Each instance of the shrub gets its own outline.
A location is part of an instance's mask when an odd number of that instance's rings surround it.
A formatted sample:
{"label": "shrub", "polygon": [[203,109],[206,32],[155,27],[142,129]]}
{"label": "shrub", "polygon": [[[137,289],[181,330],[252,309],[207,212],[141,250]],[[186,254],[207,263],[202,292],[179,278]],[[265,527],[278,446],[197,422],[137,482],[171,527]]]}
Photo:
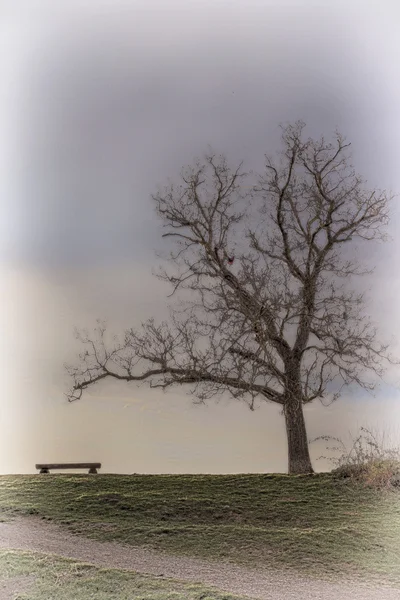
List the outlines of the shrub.
{"label": "shrub", "polygon": [[327,448],[327,450],[339,452],[339,456],[322,456],[318,459],[326,459],[334,463],[333,475],[340,479],[345,479],[363,484],[369,487],[380,489],[396,488],[400,489],[400,448],[392,446],[388,448],[384,442],[384,436],[380,439],[367,428],[361,427],[360,433],[356,438],[352,438],[352,444],[349,450],[341,439],[330,436],[320,436],[314,440],[332,441],[340,445]]}

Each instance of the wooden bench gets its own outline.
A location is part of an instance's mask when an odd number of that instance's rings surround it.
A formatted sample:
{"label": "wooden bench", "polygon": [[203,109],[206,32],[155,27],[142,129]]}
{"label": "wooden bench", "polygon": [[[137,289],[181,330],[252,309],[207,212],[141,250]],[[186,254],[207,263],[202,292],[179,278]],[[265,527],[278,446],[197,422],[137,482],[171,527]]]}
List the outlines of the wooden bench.
{"label": "wooden bench", "polygon": [[89,474],[97,474],[97,469],[101,469],[101,463],[57,463],[53,464],[36,464],[35,468],[39,470],[41,474],[48,473],[52,470],[69,469],[89,469]]}

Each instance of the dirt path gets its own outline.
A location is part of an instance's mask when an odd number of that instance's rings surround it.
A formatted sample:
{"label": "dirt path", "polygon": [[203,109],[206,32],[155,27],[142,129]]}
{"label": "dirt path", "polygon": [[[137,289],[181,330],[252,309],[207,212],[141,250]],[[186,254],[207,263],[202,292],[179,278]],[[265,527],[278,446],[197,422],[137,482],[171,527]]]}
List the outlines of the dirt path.
{"label": "dirt path", "polygon": [[291,576],[274,570],[270,572],[235,566],[225,563],[216,563],[194,558],[180,557],[112,542],[101,542],[74,535],[56,524],[45,522],[35,517],[17,519],[7,523],[0,523],[0,548],[30,550],[66,557],[93,564],[99,567],[124,569],[191,582],[200,582],[227,592],[245,595],[262,600],[345,600],[399,600],[400,591],[387,588],[373,588],[357,584],[337,584]]}

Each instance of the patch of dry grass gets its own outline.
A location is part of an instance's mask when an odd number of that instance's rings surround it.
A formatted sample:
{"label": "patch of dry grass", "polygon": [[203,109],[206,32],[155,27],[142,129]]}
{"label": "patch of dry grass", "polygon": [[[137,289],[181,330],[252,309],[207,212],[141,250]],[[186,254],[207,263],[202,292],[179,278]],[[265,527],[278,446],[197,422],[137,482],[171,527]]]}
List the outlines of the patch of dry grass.
{"label": "patch of dry grass", "polygon": [[10,584],[9,588],[18,594],[15,598],[29,598],[29,600],[87,600],[95,598],[97,600],[246,600],[241,597],[217,591],[198,584],[189,584],[164,578],[160,578],[111,569],[100,569],[93,566],[43,554],[18,551],[0,551],[0,580]]}

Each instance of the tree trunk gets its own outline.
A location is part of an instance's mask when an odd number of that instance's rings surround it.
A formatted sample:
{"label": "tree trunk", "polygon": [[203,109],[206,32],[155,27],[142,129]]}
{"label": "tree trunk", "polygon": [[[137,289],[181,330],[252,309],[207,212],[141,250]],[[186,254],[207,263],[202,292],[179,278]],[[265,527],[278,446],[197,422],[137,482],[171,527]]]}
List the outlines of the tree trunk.
{"label": "tree trunk", "polygon": [[287,435],[288,449],[288,470],[289,474],[305,474],[313,472],[309,451],[309,447],[305,422],[302,403],[297,400],[287,400],[284,411]]}

